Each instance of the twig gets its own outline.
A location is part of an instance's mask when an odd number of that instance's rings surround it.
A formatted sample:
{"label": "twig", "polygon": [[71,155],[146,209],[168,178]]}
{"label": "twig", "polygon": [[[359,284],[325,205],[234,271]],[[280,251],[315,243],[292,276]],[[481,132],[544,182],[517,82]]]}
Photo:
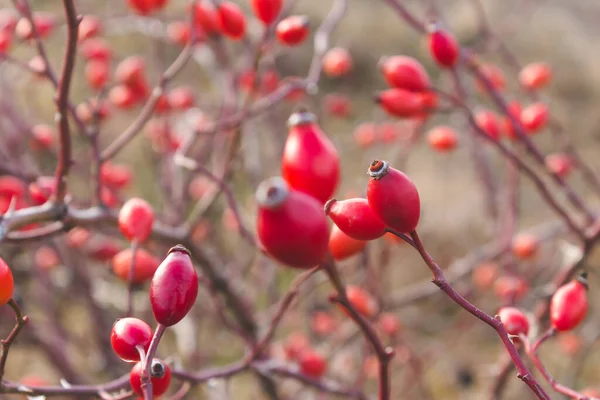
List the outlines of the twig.
{"label": "twig", "polygon": [[1,340],[0,343],[1,352],[0,359],[0,382],[4,375],[7,360],[9,351],[11,346],[15,341],[21,330],[25,325],[28,321],[28,317],[24,315],[16,302],[12,299],[10,299],[7,304],[13,309],[15,315],[16,323],[12,330],[6,339]]}

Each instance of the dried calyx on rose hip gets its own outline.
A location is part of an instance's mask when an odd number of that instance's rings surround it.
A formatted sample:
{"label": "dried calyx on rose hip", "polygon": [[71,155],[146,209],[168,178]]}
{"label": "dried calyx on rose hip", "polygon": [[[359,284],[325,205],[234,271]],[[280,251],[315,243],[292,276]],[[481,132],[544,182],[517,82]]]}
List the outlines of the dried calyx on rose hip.
{"label": "dried calyx on rose hip", "polygon": [[159,266],[153,276],[150,287],[150,301],[153,313],[157,322],[166,326],[170,326],[174,325],[183,319],[191,309],[196,299],[198,292],[198,276],[192,262],[189,250],[181,245],[177,245],[170,249],[167,256]]}
{"label": "dried calyx on rose hip", "polygon": [[372,240],[381,237],[385,232],[386,226],[375,214],[369,205],[367,199],[359,198],[355,198],[339,201],[333,198],[327,202],[324,207],[325,214],[329,216],[338,228],[344,233],[352,238],[360,240]]}
{"label": "dried calyx on rose hip", "polygon": [[416,187],[412,181],[403,173],[395,169],[390,167],[388,161],[376,160],[371,163],[368,172],[370,179],[367,188],[367,198],[369,206],[376,216],[391,229],[400,233],[409,233],[415,230],[420,218],[420,198]]}
{"label": "dried calyx on rose hip", "polygon": [[552,327],[559,331],[568,331],[573,329],[579,325],[586,317],[588,308],[588,300],[587,293],[588,287],[587,274],[583,273],[576,279],[562,286],[556,291],[552,297],[550,305],[550,318]]}
{"label": "dried calyx on rose hip", "polygon": [[297,268],[310,268],[319,264],[324,258],[327,252],[329,233],[326,216],[323,212],[321,203],[311,196],[302,192],[294,190],[280,177],[273,177],[262,182],[259,186],[256,193],[256,200],[258,205],[257,226],[258,237],[266,252],[272,257],[283,264]]}
{"label": "dried calyx on rose hip", "polygon": [[301,110],[292,114],[288,120],[289,133],[284,148],[281,165],[283,177],[292,189],[311,195],[323,204],[332,196],[338,186],[340,175],[340,160],[336,148],[316,122],[316,116],[305,110]]}
{"label": "dried calyx on rose hip", "polygon": [[114,324],[112,329],[110,338],[112,347],[116,354],[123,360],[127,362],[135,362],[140,361],[140,354],[138,347],[142,349],[147,353],[153,334],[151,327],[146,323],[140,319],[128,317],[117,320]]}
{"label": "dried calyx on rose hip", "polygon": [[[152,394],[155,396],[159,396],[163,394],[168,390],[171,380],[171,372],[169,366],[162,361],[156,358],[154,358],[151,363],[150,368],[150,380],[152,384]],[[133,391],[136,394],[143,397],[143,393],[141,384],[142,362],[137,362],[130,372],[130,384]]]}

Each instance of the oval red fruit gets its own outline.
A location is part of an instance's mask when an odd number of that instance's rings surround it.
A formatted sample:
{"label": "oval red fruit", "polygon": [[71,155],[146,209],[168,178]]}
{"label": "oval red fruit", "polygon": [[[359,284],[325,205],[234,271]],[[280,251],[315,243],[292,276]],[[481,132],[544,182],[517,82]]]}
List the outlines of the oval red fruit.
{"label": "oval red fruit", "polygon": [[412,118],[420,115],[425,109],[423,100],[424,100],[423,96],[419,93],[412,92],[404,89],[396,88],[392,88],[377,93],[374,98],[376,103],[380,105],[388,114],[398,117],[405,118]]}
{"label": "oval red fruit", "polygon": [[123,361],[130,362],[135,362],[140,361],[140,355],[137,348],[139,346],[147,353],[153,334],[152,328],[146,323],[140,319],[128,317],[128,318],[117,319],[112,328],[110,338],[112,347],[115,352]]}
{"label": "oval red fruit", "polygon": [[415,92],[419,92],[427,90],[431,86],[431,82],[426,71],[420,62],[412,57],[400,55],[385,57],[379,62],[379,67],[387,83],[393,87]]}
{"label": "oval red fruit", "polygon": [[170,249],[167,256],[156,270],[150,285],[150,300],[153,313],[157,322],[166,326],[170,326],[174,325],[183,319],[193,306],[197,296],[198,290],[198,276],[191,259],[189,251],[182,245],[178,245]]}
{"label": "oval red fruit", "polygon": [[349,52],[345,49],[340,47],[336,47],[327,51],[323,59],[323,71],[325,75],[332,77],[338,77],[346,75],[351,71],[353,64],[352,59]]}
{"label": "oval red fruit", "polygon": [[542,63],[533,63],[526,66],[520,71],[519,76],[519,81],[524,88],[531,89],[539,89],[544,87],[548,85],[552,78],[552,72],[551,68],[548,64]]}
{"label": "oval red fruit", "polygon": [[451,151],[455,149],[458,143],[458,135],[455,130],[449,127],[443,126],[439,126],[432,129],[428,132],[427,139],[430,146],[435,150],[442,152],[447,152]]}
{"label": "oval red fruit", "polygon": [[119,227],[121,232],[127,239],[131,241],[135,240],[139,242],[145,241],[151,233],[154,220],[154,211],[148,202],[140,198],[130,198],[121,208],[118,218]]}
{"label": "oval red fruit", "polygon": [[391,229],[401,233],[409,233],[415,230],[420,218],[420,198],[416,187],[412,181],[403,173],[395,169],[390,167],[387,161],[376,160],[371,163],[368,171],[370,178],[367,188],[367,198],[369,205],[375,214]]}
{"label": "oval red fruit", "polygon": [[567,331],[572,329],[579,325],[586,317],[588,308],[587,287],[587,281],[584,274],[583,276],[562,286],[556,291],[552,297],[550,305],[550,318],[552,326],[559,331]]}
{"label": "oval red fruit", "polygon": [[454,36],[447,31],[434,24],[430,29],[429,38],[428,36],[430,54],[431,54],[436,63],[442,67],[451,68],[455,66],[459,57],[459,46]]}
{"label": "oval red fruit", "polygon": [[246,29],[246,20],[242,11],[238,5],[232,2],[226,0],[217,5],[217,13],[220,29],[222,33],[232,39],[237,40],[241,39],[245,35]]}
{"label": "oval red fruit", "polygon": [[282,175],[292,189],[309,194],[324,204],[333,194],[338,186],[340,175],[340,161],[338,153],[333,144],[326,135],[316,123],[314,114],[305,111],[301,111],[291,115],[288,121],[289,134],[284,147],[282,159]]}
{"label": "oval red fruit", "polygon": [[14,290],[14,281],[12,273],[10,269],[3,259],[0,258],[0,306],[7,304],[12,297]]}
{"label": "oval red fruit", "polygon": [[543,103],[539,102],[530,105],[523,109],[521,113],[520,118],[521,122],[527,133],[532,134],[536,133],[541,130],[544,129],[549,119],[549,111],[547,105]]}
{"label": "oval red fruit", "polygon": [[[152,394],[155,396],[160,396],[168,390],[171,380],[171,376],[170,367],[162,361],[154,357],[150,366],[150,380],[152,384]],[[141,382],[142,362],[137,362],[130,372],[130,384],[134,393],[143,398],[143,392],[141,386]]]}
{"label": "oval red fruit", "polygon": [[282,0],[251,0],[251,5],[255,15],[259,19],[266,25],[269,25],[276,20],[282,8],[283,2]]}
{"label": "oval red fruit", "polygon": [[355,239],[349,236],[342,231],[335,224],[331,229],[328,246],[329,252],[336,261],[342,261],[351,257],[363,251],[368,242],[366,241]]}
{"label": "oval red fruit", "polygon": [[325,372],[327,368],[327,363],[324,357],[319,353],[311,349],[307,349],[300,356],[299,361],[300,371],[305,375],[315,378],[320,378]]}
{"label": "oval red fruit", "polygon": [[[132,283],[142,283],[152,278],[160,263],[160,260],[144,249],[138,248],[135,253],[134,273]],[[112,267],[114,274],[123,281],[127,282],[129,278],[129,272],[131,268],[133,252],[130,248],[118,252],[113,258],[112,263]]]}
{"label": "oval red fruit", "polygon": [[324,207],[325,212],[340,229],[347,235],[358,240],[372,240],[381,237],[385,232],[386,226],[375,214],[369,206],[367,199],[359,198],[354,198],[341,201],[334,199],[327,202]]}
{"label": "oval red fruit", "polygon": [[275,34],[279,42],[287,46],[296,46],[302,43],[308,37],[310,24],[308,18],[305,16],[295,16],[286,17],[277,24]]}
{"label": "oval red fruit", "polygon": [[268,254],[281,263],[296,268],[310,268],[319,264],[324,258],[327,252],[329,237],[327,221],[321,205],[315,198],[301,192],[291,189],[283,179],[276,177],[263,181],[257,189],[256,198],[259,207],[257,219],[257,231],[260,242]]}
{"label": "oval red fruit", "polygon": [[529,322],[526,316],[522,311],[517,308],[513,307],[502,307],[498,312],[498,314],[508,333],[508,334],[517,336],[521,334],[527,335],[529,330]]}

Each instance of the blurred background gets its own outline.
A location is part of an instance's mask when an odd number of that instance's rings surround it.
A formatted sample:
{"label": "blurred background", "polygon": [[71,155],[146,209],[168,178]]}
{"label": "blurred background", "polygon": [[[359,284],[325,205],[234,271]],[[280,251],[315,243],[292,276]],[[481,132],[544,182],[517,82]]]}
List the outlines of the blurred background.
{"label": "blurred background", "polygon": [[[352,71],[342,78],[321,77],[317,94],[276,104],[268,112],[243,124],[242,149],[231,183],[244,225],[253,232],[255,211],[254,192],[261,179],[279,174],[280,153],[287,134],[286,118],[302,104],[318,114],[321,127],[331,136],[342,158],[342,182],[336,198],[364,195],[367,165],[373,158],[386,159],[409,175],[419,187],[423,211],[420,230],[426,246],[443,267],[497,238],[497,228],[486,213],[484,196],[468,149],[461,140],[468,133],[461,113],[446,112],[430,118],[424,125],[392,119],[373,103],[372,94],[387,87],[376,65],[382,56],[403,54],[417,58],[426,67],[436,87],[451,90],[449,76],[434,66],[424,41],[382,0],[348,0],[348,11],[331,37],[331,44],[349,49],[353,63]],[[129,367],[105,350],[111,324],[126,308],[126,285],[112,273],[110,258],[97,255],[110,236],[116,249],[128,247],[114,228],[102,225],[88,228],[93,236],[83,249],[70,246],[66,234],[25,246],[1,244],[0,254],[15,270],[19,301],[32,320],[10,355],[5,378],[16,381],[37,376],[50,385],[62,378],[72,382],[99,383],[126,373]],[[482,40],[482,10],[491,30],[501,38],[521,64],[542,61],[551,64],[555,79],[541,94],[553,117],[560,121],[585,161],[597,172],[600,166],[600,67],[600,2],[593,0],[434,0],[444,22],[464,46],[473,46],[483,60],[498,65],[507,77],[506,99],[531,103],[518,86],[516,69],[503,61],[495,43]],[[392,370],[393,394],[396,399],[490,399],[506,356],[494,332],[438,294],[407,304],[401,301],[404,288],[429,280],[429,272],[413,250],[387,238],[372,242],[365,253],[341,263],[346,281],[369,289],[384,310],[397,314],[402,326]],[[277,333],[272,353],[277,355],[291,335],[301,333],[330,360],[327,376],[349,383],[363,382],[369,393],[376,391],[370,352],[347,318],[327,301],[331,286],[316,276],[305,285]],[[219,268],[254,307],[262,328],[297,272],[282,269],[259,255],[241,236],[225,199],[222,195],[204,212],[197,239]],[[31,148],[31,128],[39,123],[54,124],[53,85],[25,71],[15,62],[7,60],[0,63],[0,160],[20,170],[25,176],[53,175],[56,150],[40,151]],[[186,18],[185,1],[172,0],[163,12],[147,17],[134,16],[122,0],[76,1],[78,13],[98,15],[104,23],[104,36],[113,52],[113,67],[132,53],[144,56],[151,86],[182,49],[169,38],[168,25]],[[129,166],[134,175],[130,186],[116,194],[115,207],[130,196],[148,198],[164,223],[176,225],[187,218],[204,191],[187,190],[195,176],[177,170],[165,145],[146,128],[113,161]],[[167,333],[158,353],[175,364],[193,369],[226,364],[243,356],[243,342],[215,320],[213,300],[204,288],[192,315]],[[544,345],[540,356],[557,380],[577,388],[599,386],[599,367],[597,291],[590,290],[590,317],[575,333],[563,334]],[[199,44],[194,56],[168,87],[193,87],[197,106],[187,112],[156,118],[168,124],[175,139],[183,139],[191,130],[208,126],[219,116],[223,75],[208,45]],[[573,251],[572,238],[564,235],[548,239],[534,258],[517,264],[517,274],[526,277],[531,289],[517,304],[528,312],[545,293],[544,286]],[[306,75],[313,52],[311,39],[295,49],[277,47],[260,63],[263,69],[275,68],[281,78]],[[557,219],[526,179],[521,179],[519,229],[538,229]],[[74,204],[90,205],[90,143],[74,133],[75,161],[70,182]],[[59,26],[44,42],[53,68],[59,70],[65,38],[61,1],[30,0],[32,11],[53,13]],[[491,314],[507,302],[490,287],[478,287],[467,273],[456,285],[470,300]],[[110,116],[100,125],[99,146],[104,149],[136,118],[141,107],[125,111],[110,107]],[[440,123],[454,127],[461,136],[457,150],[443,155],[430,148],[421,134]],[[318,27],[331,7],[331,1],[297,0],[288,13],[308,15],[313,30]],[[232,378],[227,385],[230,399],[260,399],[263,395],[250,374]],[[97,96],[85,81],[83,57],[78,56],[71,100],[79,105]],[[246,43],[225,43],[236,80],[244,72]],[[511,370],[502,399],[534,398]],[[325,335],[315,333],[310,322],[316,311],[325,311],[339,331]],[[136,289],[136,312],[148,322],[153,321],[147,302],[147,284]],[[26,64],[36,53],[34,45],[15,42],[9,56]],[[281,386],[295,399],[327,398],[287,381]],[[568,180],[593,207],[598,198],[576,173]],[[256,43],[264,28],[252,17],[247,1],[235,1],[248,11],[250,43]],[[422,21],[428,17],[430,1],[401,1]],[[51,247],[60,259],[49,268],[41,268],[37,249]],[[556,139],[546,131],[533,139],[544,153],[556,151]],[[376,137],[367,145],[356,137],[357,126],[376,123]],[[13,326],[10,310],[0,309],[0,331],[3,338]],[[331,93],[349,99],[347,112],[332,111]],[[211,398],[218,386],[193,389],[187,398]],[[477,93],[472,79],[466,78],[475,108],[490,104]],[[486,148],[496,174],[501,175],[505,164],[495,151]],[[149,242],[146,248],[161,260],[168,246]],[[213,169],[223,155],[217,152],[205,158],[206,168]],[[591,288],[599,283],[593,268],[599,257],[590,258]],[[0,8],[12,8],[11,1],[0,0]],[[196,152],[202,153],[202,138]]]}

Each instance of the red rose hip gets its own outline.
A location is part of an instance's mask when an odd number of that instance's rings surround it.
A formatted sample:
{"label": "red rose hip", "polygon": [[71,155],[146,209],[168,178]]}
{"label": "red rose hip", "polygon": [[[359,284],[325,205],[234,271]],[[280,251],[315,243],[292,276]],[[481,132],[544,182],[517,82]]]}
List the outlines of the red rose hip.
{"label": "red rose hip", "polygon": [[[171,375],[170,368],[161,360],[154,358],[150,366],[150,380],[152,384],[152,394],[155,396],[160,396],[168,390],[171,380]],[[141,385],[142,362],[137,362],[130,372],[130,384],[133,391],[135,393],[143,398],[143,393]]]}
{"label": "red rose hip", "polygon": [[403,173],[395,169],[390,167],[387,161],[376,160],[371,163],[368,173],[371,178],[367,187],[367,199],[370,207],[377,216],[390,228],[398,232],[407,233],[414,231],[419,222],[420,214],[420,198],[416,187],[412,181]]}
{"label": "red rose hip", "polygon": [[251,0],[251,5],[255,15],[266,25],[270,24],[276,20],[282,8],[283,2],[282,0]]}
{"label": "red rose hip", "polygon": [[554,294],[551,300],[550,307],[550,318],[552,326],[559,331],[568,331],[574,328],[580,324],[586,316],[588,308],[587,287],[587,280],[585,274],[579,277],[579,278],[568,283],[559,288]]}
{"label": "red rose hip", "polygon": [[278,41],[284,45],[289,46],[295,46],[300,44],[307,38],[309,31],[309,19],[305,16],[291,16],[282,20],[277,24],[275,33]]}
{"label": "red rose hip", "polygon": [[385,225],[375,214],[370,208],[367,200],[362,198],[355,198],[341,201],[333,199],[325,203],[325,213],[331,218],[338,228],[347,235],[355,239],[362,240],[372,240],[381,237],[385,232]]}
{"label": "red rose hip", "polygon": [[177,245],[170,249],[168,255],[159,266],[153,276],[150,287],[150,300],[153,313],[157,322],[166,326],[170,326],[174,325],[184,318],[192,307],[196,299],[198,291],[198,277],[195,269],[192,263],[189,251],[183,245]]}
{"label": "red rose hip", "polygon": [[257,231],[260,242],[268,254],[281,263],[296,268],[310,268],[319,264],[324,258],[328,249],[329,233],[327,220],[320,203],[314,198],[300,191],[292,190],[284,180],[279,177],[275,177],[263,181],[257,189],[256,198],[258,204]]}
{"label": "red rose hip", "polygon": [[127,362],[135,362],[140,361],[140,355],[137,348],[139,346],[147,353],[153,335],[153,331],[149,325],[140,319],[128,317],[117,320],[113,326],[111,333],[111,344],[116,354],[123,360]]}
{"label": "red rose hip", "polygon": [[442,67],[451,68],[455,66],[458,60],[459,54],[459,46],[455,38],[447,31],[440,28],[437,24],[433,24],[430,28],[429,39],[429,49],[432,56],[436,63]]}
{"label": "red rose hip", "polygon": [[526,316],[522,311],[517,308],[513,307],[502,307],[498,312],[498,316],[499,316],[507,331],[511,335],[515,335],[517,336],[521,334],[527,335],[529,330],[529,324],[528,320]]}
{"label": "red rose hip", "polygon": [[154,213],[152,207],[144,200],[140,198],[131,198],[123,205],[119,213],[118,219],[119,227],[123,235],[130,241],[137,240],[138,242],[142,242],[147,239],[151,232],[154,219]]}

